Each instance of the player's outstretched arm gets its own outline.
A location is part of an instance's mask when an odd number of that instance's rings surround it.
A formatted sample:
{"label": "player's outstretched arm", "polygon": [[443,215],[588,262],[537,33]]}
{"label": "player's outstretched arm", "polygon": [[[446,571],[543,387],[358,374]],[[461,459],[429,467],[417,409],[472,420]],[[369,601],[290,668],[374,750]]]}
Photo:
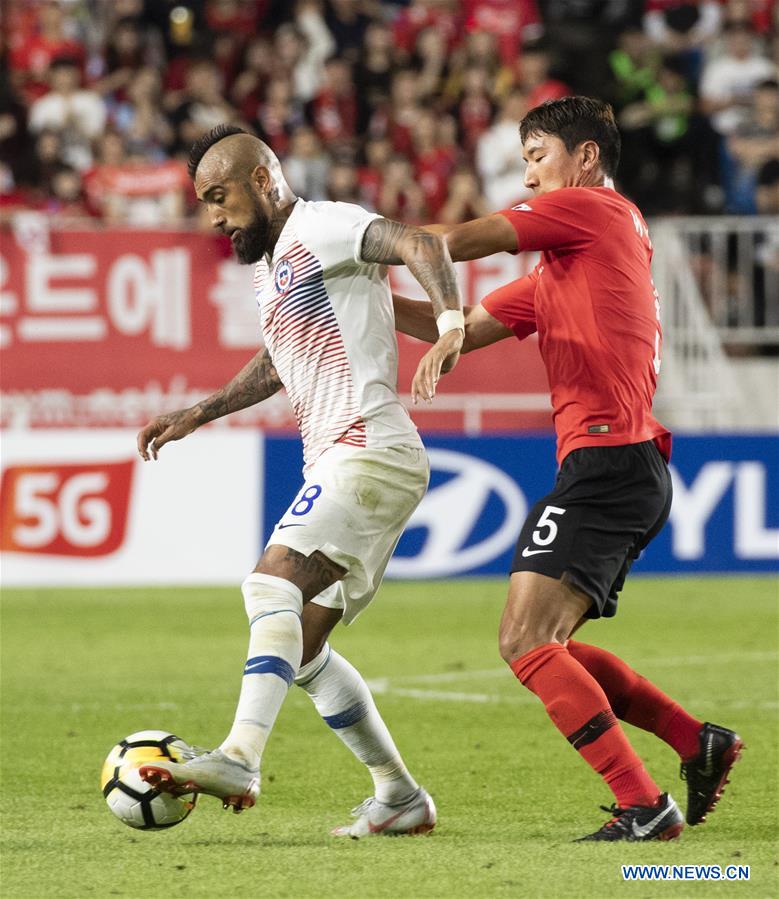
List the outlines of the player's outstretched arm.
{"label": "player's outstretched arm", "polygon": [[151,458],[156,460],[160,449],[165,443],[185,437],[202,425],[231,413],[254,405],[278,392],[282,385],[267,349],[262,348],[227,385],[192,407],[157,416],[140,431],[137,438],[139,455],[146,461]]}
{"label": "player's outstretched arm", "polygon": [[[429,343],[434,343],[438,336],[431,304],[423,301],[413,300],[393,293],[393,303],[397,330]],[[489,345],[503,339],[513,336],[513,332],[487,312],[482,305],[470,307],[466,305],[463,309],[465,322],[465,336],[461,352],[464,354]]]}
{"label": "player's outstretched arm", "polygon": [[430,300],[439,335],[433,346],[420,361],[412,383],[412,398],[415,403],[419,397],[432,401],[441,372],[450,370],[456,364],[464,335],[461,297],[452,261],[442,237],[419,228],[379,217],[369,224],[363,237],[361,256],[364,261],[386,264],[405,264],[426,292]]}
{"label": "player's outstretched arm", "polygon": [[496,213],[463,223],[452,225],[426,225],[423,229],[444,238],[452,260],[456,262],[481,258],[500,252],[513,252],[518,250],[516,229],[504,215]]}

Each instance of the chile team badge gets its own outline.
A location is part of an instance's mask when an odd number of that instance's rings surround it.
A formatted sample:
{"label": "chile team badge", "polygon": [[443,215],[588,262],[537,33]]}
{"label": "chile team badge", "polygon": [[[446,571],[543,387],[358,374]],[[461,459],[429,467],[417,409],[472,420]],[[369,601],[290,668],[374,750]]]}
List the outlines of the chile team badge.
{"label": "chile team badge", "polygon": [[294,277],[294,270],[292,264],[286,259],[280,260],[275,269],[274,278],[275,287],[278,293],[285,293],[291,288]]}

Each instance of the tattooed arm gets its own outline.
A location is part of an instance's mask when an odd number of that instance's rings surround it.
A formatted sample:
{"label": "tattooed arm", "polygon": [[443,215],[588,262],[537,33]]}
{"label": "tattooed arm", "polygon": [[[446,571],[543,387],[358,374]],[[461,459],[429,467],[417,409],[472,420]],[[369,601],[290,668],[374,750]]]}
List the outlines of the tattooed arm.
{"label": "tattooed arm", "polygon": [[159,451],[165,443],[185,437],[202,425],[231,413],[254,405],[278,392],[282,385],[267,349],[261,349],[230,382],[210,396],[189,408],[157,416],[140,431],[137,438],[138,452],[144,460],[156,459]]}
{"label": "tattooed arm", "polygon": [[[363,261],[394,265],[405,264],[421,285],[430,299],[435,319],[448,312],[462,313],[462,302],[452,261],[443,238],[422,229],[386,219],[380,218],[371,222],[364,234],[361,251]],[[412,398],[415,404],[420,397],[430,402],[434,396],[436,384],[442,371],[448,371],[456,364],[464,337],[464,326],[444,331],[420,362],[412,383]]]}

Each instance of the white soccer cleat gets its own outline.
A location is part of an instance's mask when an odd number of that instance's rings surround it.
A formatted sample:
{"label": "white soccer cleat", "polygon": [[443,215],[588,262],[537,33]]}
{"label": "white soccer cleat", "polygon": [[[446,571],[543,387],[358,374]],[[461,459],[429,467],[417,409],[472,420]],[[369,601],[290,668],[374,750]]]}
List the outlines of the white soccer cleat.
{"label": "white soccer cleat", "polygon": [[406,802],[399,805],[388,805],[378,801],[372,796],[353,809],[351,814],[356,819],[352,823],[337,827],[330,832],[335,836],[347,836],[357,840],[362,837],[388,835],[415,835],[427,833],[434,828],[436,821],[436,809],[432,798],[423,787],[419,787]]}
{"label": "white soccer cleat", "polygon": [[191,748],[192,757],[181,763],[164,760],[140,765],[139,772],[142,779],[162,792],[178,795],[193,793],[202,793],[220,798],[224,808],[232,808],[235,813],[254,806],[260,793],[260,772],[228,756],[218,749],[208,752]]}

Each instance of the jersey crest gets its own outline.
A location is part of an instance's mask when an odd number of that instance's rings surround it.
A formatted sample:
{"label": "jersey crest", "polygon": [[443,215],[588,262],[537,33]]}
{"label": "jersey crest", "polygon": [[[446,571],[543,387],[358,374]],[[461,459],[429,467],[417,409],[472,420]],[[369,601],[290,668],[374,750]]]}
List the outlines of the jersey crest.
{"label": "jersey crest", "polygon": [[287,259],[282,259],[277,263],[274,273],[274,285],[278,293],[286,293],[292,286],[294,279],[294,268],[291,262]]}

